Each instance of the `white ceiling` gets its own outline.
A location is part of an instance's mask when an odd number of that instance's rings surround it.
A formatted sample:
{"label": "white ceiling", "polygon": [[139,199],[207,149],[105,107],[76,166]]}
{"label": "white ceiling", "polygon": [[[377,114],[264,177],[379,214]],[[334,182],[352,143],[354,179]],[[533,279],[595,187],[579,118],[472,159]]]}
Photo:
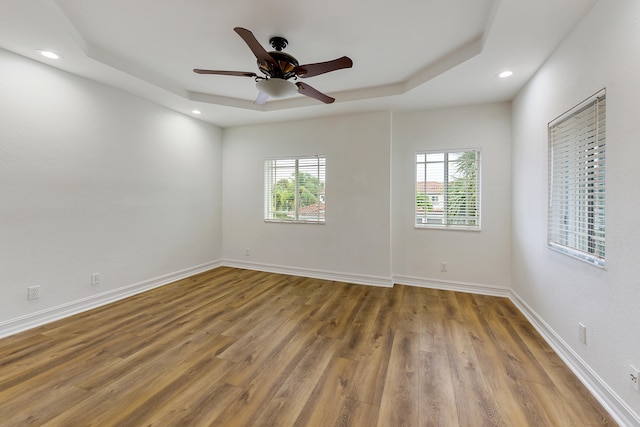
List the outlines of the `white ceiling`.
{"label": "white ceiling", "polygon": [[[597,0],[329,0],[310,2],[283,0],[96,0],[0,0],[0,48],[123,90],[189,115],[194,108],[202,111],[201,119],[224,127],[229,126],[379,110],[408,110],[510,100]],[[249,29],[267,50],[271,50],[269,38],[276,35],[285,37],[290,42],[285,52],[295,56],[301,64],[331,60],[346,55],[354,61],[354,67],[306,79],[305,83],[337,99],[330,105],[299,95],[254,106],[257,90],[251,78],[194,74],[192,68],[257,72],[256,60],[246,44],[232,29],[238,26]],[[53,61],[40,56],[36,49],[50,49],[62,54],[63,60]],[[515,74],[506,80],[495,76],[508,68]]]}

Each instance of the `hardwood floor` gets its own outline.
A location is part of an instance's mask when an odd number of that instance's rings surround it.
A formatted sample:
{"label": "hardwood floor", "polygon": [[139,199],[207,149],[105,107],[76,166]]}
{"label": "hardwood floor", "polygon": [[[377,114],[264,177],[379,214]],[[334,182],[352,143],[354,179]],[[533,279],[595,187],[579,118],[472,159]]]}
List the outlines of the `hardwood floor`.
{"label": "hardwood floor", "polygon": [[228,268],[220,268],[110,305],[0,340],[0,425],[91,426],[345,426],[591,426],[616,424],[508,299],[403,286],[380,288]]}

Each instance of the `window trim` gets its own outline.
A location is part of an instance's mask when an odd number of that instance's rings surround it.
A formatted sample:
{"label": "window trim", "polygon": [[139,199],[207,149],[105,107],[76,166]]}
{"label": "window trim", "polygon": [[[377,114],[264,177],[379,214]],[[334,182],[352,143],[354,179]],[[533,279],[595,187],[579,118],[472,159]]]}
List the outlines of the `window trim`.
{"label": "window trim", "polygon": [[[413,221],[415,229],[424,230],[440,230],[463,231],[468,231],[477,232],[482,231],[481,208],[482,199],[481,195],[482,191],[482,149],[477,147],[475,148],[458,148],[434,150],[417,150],[414,156],[414,182],[413,205]],[[418,155],[423,154],[440,154],[459,153],[462,152],[477,152],[477,176],[476,180],[477,189],[476,193],[477,201],[477,225],[445,224],[418,224],[416,212],[416,196],[418,193],[418,179],[417,175]],[[447,204],[447,194],[445,190],[443,194],[443,202],[446,207]],[[445,174],[448,166],[447,162],[444,160]]]}
{"label": "window trim", "polygon": [[[554,207],[553,202],[558,195],[554,193],[554,156],[552,136],[552,129],[594,105],[598,115],[599,101],[605,101],[603,114],[604,124],[604,149],[598,148],[600,156],[597,161],[604,160],[602,175],[589,180],[590,185],[585,188],[589,195],[597,192],[598,188],[592,187],[594,185],[602,185],[604,189],[604,194],[602,203],[605,207],[601,215],[606,222],[606,94],[606,89],[602,89],[576,105],[548,123],[548,202],[547,225],[547,247],[551,250],[555,251],[600,268],[604,268],[606,257],[603,242],[602,257],[598,256],[598,246],[594,246],[593,252],[588,252],[577,247],[566,245],[553,240],[553,234],[557,234],[558,230],[552,229],[554,220],[552,216]],[[606,224],[602,230],[602,239],[606,243]],[[596,116],[596,127],[598,129],[600,118]],[[599,130],[594,131],[597,144]],[[576,216],[572,216],[573,222],[579,222]],[[575,205],[571,205],[575,210],[579,210]],[[598,219],[591,220],[595,223]]]}
{"label": "window trim", "polygon": [[[326,210],[322,216],[322,220],[294,219],[288,219],[268,218],[270,205],[270,201],[269,197],[271,193],[267,193],[267,189],[269,178],[269,162],[274,161],[295,161],[295,176],[298,177],[299,167],[299,160],[318,159],[318,173],[319,175],[320,162],[321,158],[324,162],[323,166],[325,178],[324,182],[325,198],[326,196],[326,177],[327,155],[303,155],[301,156],[292,156],[268,157],[264,159],[264,203],[263,218],[265,223],[299,224],[305,224],[324,225],[326,222]],[[297,193],[299,183],[296,177],[295,185],[296,189],[295,193]],[[296,208],[295,213],[298,218],[300,208]],[[325,201],[321,203],[327,203]]]}

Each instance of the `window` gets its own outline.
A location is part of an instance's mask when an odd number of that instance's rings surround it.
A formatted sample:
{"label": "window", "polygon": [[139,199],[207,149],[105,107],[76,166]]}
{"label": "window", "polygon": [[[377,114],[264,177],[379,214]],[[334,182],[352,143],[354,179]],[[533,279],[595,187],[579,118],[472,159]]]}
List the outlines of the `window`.
{"label": "window", "polygon": [[554,120],[548,125],[549,141],[549,200],[548,223],[548,243],[549,247],[599,266],[604,266],[605,252],[605,117],[606,110],[605,94],[603,90]]}
{"label": "window", "polygon": [[325,175],[326,159],[322,156],[314,156],[310,157],[302,157],[275,159],[265,159],[265,221],[315,223],[325,223]]}
{"label": "window", "polygon": [[425,152],[418,152],[416,156],[415,226],[422,228],[443,228],[480,229],[480,150],[453,150],[451,151]]}

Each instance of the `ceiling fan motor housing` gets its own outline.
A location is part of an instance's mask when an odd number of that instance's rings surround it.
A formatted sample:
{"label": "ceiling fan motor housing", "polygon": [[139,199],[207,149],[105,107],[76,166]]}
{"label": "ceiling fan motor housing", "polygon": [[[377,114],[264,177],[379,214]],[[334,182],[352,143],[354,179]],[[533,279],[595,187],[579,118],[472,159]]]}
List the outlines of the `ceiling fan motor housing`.
{"label": "ceiling fan motor housing", "polygon": [[258,60],[258,66],[261,72],[272,78],[281,78],[286,80],[296,76],[295,70],[299,65],[297,59],[290,55],[281,51],[268,52],[278,65],[277,67],[270,63],[262,63]]}

